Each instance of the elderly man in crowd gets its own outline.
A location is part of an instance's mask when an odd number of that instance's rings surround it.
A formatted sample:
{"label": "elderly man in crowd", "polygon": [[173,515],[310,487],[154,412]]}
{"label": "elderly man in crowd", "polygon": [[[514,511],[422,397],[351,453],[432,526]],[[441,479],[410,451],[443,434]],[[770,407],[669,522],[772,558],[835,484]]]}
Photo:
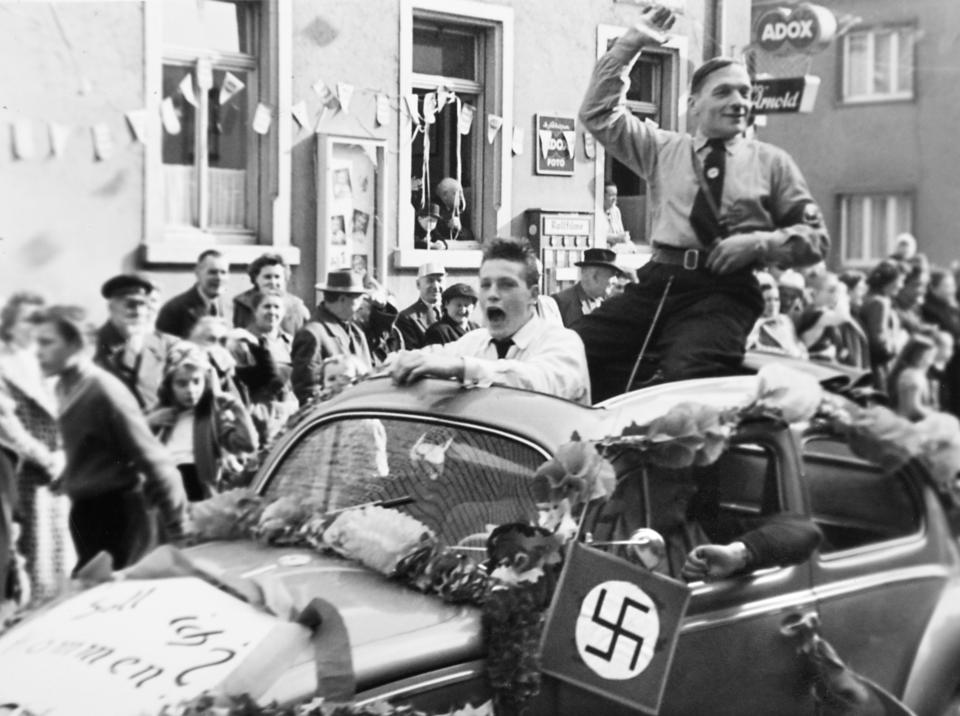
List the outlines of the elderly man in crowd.
{"label": "elderly man in crowd", "polygon": [[579,281],[572,286],[552,295],[559,307],[564,326],[569,327],[578,319],[598,308],[605,299],[609,297],[623,271],[615,263],[616,255],[614,251],[604,248],[590,248],[585,251],[583,260],[574,264],[581,268]]}
{"label": "elderly man in crowd", "polygon": [[106,281],[101,288],[101,293],[108,303],[108,321],[98,330],[94,359],[95,363],[118,378],[130,390],[145,413],[157,406],[157,392],[166,370],[170,350],[177,342],[177,338],[154,329],[152,304],[157,290],[152,281],[138,274],[120,274]]}
{"label": "elderly man in crowd", "polygon": [[159,313],[156,324],[158,330],[186,339],[199,319],[204,316],[225,317],[223,298],[228,278],[229,266],[227,259],[216,249],[207,249],[199,255],[195,269],[196,283],[188,290],[172,298],[163,305]]}
{"label": "elderly man in crowd", "polygon": [[302,406],[319,395],[323,388],[323,368],[325,360],[338,355],[353,355],[368,373],[372,367],[371,355],[364,333],[354,321],[354,316],[366,291],[361,275],[349,270],[329,271],[326,283],[317,285],[316,289],[323,291],[323,300],[318,306],[314,320],[308,323],[295,335],[291,349],[292,369],[291,380],[294,393]]}
{"label": "elderly man in crowd", "polygon": [[405,348],[410,349],[422,348],[426,343],[426,330],[440,319],[442,315],[441,301],[446,271],[441,263],[434,261],[420,265],[416,280],[419,296],[415,302],[400,312],[396,325],[403,338]]}
{"label": "elderly man in crowd", "polygon": [[149,550],[157,536],[151,507],[158,506],[167,539],[178,539],[183,533],[185,496],[181,478],[168,452],[152,434],[138,405],[127,389],[114,377],[85,359],[84,316],[82,310],[75,307],[54,306],[35,317],[38,360],[45,376],[59,378],[57,394],[60,410],[58,421],[66,457],[66,467],[63,474],[63,488],[71,501],[70,528],[77,552],[79,569],[103,550],[112,555],[114,568],[119,569],[135,562]]}
{"label": "elderly man in crowd", "polygon": [[535,256],[528,246],[514,241],[495,240],[486,247],[479,274],[480,284],[479,299],[481,315],[486,319],[486,326],[470,332],[452,343],[399,353],[392,366],[392,375],[395,382],[402,385],[426,377],[450,378],[468,386],[503,385],[539,391],[586,404],[590,402],[589,378],[583,344],[574,332],[547,322],[536,315],[539,275]]}

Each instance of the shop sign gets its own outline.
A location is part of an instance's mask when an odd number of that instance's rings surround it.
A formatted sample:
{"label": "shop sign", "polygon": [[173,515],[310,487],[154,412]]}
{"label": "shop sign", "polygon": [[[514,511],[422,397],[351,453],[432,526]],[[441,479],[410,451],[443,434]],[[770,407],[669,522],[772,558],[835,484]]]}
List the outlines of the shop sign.
{"label": "shop sign", "polygon": [[815,53],[826,48],[836,35],[837,23],[835,16],[831,11],[821,6],[808,3],[802,3],[794,8],[780,7],[770,9],[760,15],[755,26],[755,40],[761,49],[774,54]]}
{"label": "shop sign", "polygon": [[563,116],[536,114],[536,121],[538,150],[536,154],[536,174],[551,175],[572,176],[574,172],[574,156],[576,137],[576,129],[575,118],[571,116]]}
{"label": "shop sign", "polygon": [[815,76],[761,79],[753,80],[752,108],[754,114],[812,113],[820,83],[820,78]]}

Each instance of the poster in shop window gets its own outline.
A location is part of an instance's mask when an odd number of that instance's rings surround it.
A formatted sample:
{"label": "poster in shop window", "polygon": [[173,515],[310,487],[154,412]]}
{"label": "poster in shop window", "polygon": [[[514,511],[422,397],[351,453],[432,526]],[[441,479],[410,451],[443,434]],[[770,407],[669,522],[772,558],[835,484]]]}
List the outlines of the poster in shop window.
{"label": "poster in shop window", "polygon": [[572,116],[536,114],[536,173],[542,175],[572,176],[574,172],[574,155],[576,140],[576,119]]}

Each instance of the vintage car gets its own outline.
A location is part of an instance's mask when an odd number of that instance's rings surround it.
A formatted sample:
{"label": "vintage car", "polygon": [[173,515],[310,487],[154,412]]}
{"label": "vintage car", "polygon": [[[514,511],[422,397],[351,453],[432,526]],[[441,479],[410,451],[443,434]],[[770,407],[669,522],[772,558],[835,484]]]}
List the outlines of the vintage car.
{"label": "vintage car", "polygon": [[[760,517],[784,510],[808,516],[825,536],[809,562],[693,584],[659,711],[663,714],[814,714],[809,668],[799,654],[794,626],[813,622],[852,669],[890,691],[919,714],[949,714],[960,685],[960,553],[943,500],[924,479],[906,471],[891,475],[853,454],[845,441],[823,426],[763,420],[745,423],[710,471],[717,476],[719,508],[735,516]],[[272,547],[249,541],[209,542],[183,550],[201,576],[111,581],[52,604],[0,637],[0,705],[22,714],[157,714],[161,707],[215,688],[249,692],[261,702],[295,703],[315,694],[318,686],[316,644],[307,628],[290,620],[317,597],[335,606],[345,624],[358,703],[384,699],[440,712],[489,700],[479,610],[420,593],[339,556],[298,547]],[[535,393],[499,387],[467,390],[447,381],[426,380],[400,390],[384,379],[370,379],[303,413],[268,455],[254,486],[264,495],[319,500],[332,512],[371,498],[370,483],[379,485],[377,497],[428,525],[446,545],[471,545],[494,525],[537,518],[531,483],[535,470],[575,433],[584,440],[601,440],[633,424],[645,425],[683,401],[724,408],[745,405],[757,394],[757,375],[669,383],[620,396],[592,408]],[[547,675],[530,714],[636,713],[626,706]],[[243,580],[255,583],[275,615],[242,602],[234,585]],[[850,387],[849,375],[798,363],[825,383]]]}

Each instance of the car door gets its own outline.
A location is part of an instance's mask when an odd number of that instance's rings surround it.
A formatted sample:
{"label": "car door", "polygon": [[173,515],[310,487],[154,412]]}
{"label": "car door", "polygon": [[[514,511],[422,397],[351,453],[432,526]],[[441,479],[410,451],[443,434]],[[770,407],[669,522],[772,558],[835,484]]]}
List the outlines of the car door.
{"label": "car door", "polygon": [[[793,641],[780,633],[784,621],[815,611],[809,564],[766,569],[711,583],[690,583],[692,595],[664,692],[660,715],[774,713],[783,715],[812,713],[809,687]],[[767,425],[749,427],[711,469],[717,480],[719,506],[728,516],[762,520],[763,515],[782,510],[804,512],[802,491],[798,485],[798,458],[788,430]],[[583,714],[593,710],[604,715],[636,712],[549,678],[543,699],[547,703],[536,713]]]}
{"label": "car door", "polygon": [[804,441],[803,462],[812,515],[824,534],[824,541],[811,565],[823,635],[850,667],[897,695],[902,694],[924,632],[945,588],[948,572],[942,561],[935,534],[927,518],[927,508],[937,508],[931,491],[909,469],[886,475],[880,468],[853,455],[845,441],[826,435],[811,435]]}

